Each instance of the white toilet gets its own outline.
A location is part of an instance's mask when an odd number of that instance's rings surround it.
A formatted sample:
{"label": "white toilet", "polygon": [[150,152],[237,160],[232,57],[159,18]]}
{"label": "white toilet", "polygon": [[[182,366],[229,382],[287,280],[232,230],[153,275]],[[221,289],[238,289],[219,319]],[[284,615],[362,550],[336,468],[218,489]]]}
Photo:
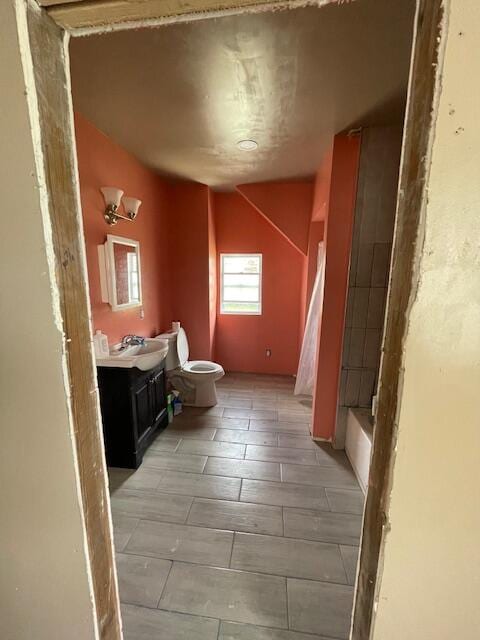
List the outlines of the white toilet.
{"label": "white toilet", "polygon": [[198,360],[188,362],[189,350],[188,341],[184,329],[180,327],[179,330],[161,334],[156,337],[168,340],[169,346],[166,358],[166,368],[167,376],[175,389],[179,391],[183,403],[188,406],[211,407],[217,405],[216,381],[222,378],[225,373],[222,366],[214,362]]}

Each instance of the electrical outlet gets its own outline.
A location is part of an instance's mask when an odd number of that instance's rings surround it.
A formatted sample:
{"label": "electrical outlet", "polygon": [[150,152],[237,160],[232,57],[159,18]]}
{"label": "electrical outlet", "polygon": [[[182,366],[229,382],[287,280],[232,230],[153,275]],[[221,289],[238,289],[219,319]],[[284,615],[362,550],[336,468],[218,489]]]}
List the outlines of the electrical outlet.
{"label": "electrical outlet", "polygon": [[140,319],[144,320],[145,315],[143,307],[140,308],[140,314],[139,312]]}
{"label": "electrical outlet", "polygon": [[266,357],[271,357],[271,349],[267,348],[266,351]]}

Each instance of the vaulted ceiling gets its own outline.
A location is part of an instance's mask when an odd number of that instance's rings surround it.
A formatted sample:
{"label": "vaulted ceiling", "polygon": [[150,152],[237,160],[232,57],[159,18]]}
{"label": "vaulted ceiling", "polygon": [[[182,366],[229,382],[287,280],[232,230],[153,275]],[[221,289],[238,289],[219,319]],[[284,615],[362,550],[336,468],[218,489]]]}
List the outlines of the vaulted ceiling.
{"label": "vaulted ceiling", "polygon": [[[242,183],[313,176],[335,133],[353,127],[402,121],[407,84],[414,9],[414,0],[359,0],[337,5],[238,15],[71,39],[71,61],[74,107],[148,166],[165,175],[202,182],[218,189],[230,189]],[[246,137],[259,143],[255,151],[240,151],[235,144]]]}

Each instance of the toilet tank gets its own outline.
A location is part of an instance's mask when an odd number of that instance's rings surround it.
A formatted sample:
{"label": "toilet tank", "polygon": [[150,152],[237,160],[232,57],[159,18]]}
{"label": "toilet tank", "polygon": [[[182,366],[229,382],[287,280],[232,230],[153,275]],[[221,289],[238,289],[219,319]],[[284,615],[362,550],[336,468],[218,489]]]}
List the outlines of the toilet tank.
{"label": "toilet tank", "polygon": [[180,363],[177,350],[177,332],[166,332],[155,337],[163,339],[168,340],[168,350],[166,358],[166,372],[180,367]]}

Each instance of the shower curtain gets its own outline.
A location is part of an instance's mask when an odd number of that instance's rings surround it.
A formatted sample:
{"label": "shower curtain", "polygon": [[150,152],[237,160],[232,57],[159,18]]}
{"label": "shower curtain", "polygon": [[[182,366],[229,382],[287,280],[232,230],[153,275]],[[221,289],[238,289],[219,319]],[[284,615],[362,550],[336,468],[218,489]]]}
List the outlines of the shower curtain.
{"label": "shower curtain", "polygon": [[318,248],[317,271],[309,307],[302,346],[294,393],[296,395],[304,394],[312,396],[314,387],[317,344],[319,324],[323,300],[324,279],[325,269],[325,256],[324,243],[320,242]]}

